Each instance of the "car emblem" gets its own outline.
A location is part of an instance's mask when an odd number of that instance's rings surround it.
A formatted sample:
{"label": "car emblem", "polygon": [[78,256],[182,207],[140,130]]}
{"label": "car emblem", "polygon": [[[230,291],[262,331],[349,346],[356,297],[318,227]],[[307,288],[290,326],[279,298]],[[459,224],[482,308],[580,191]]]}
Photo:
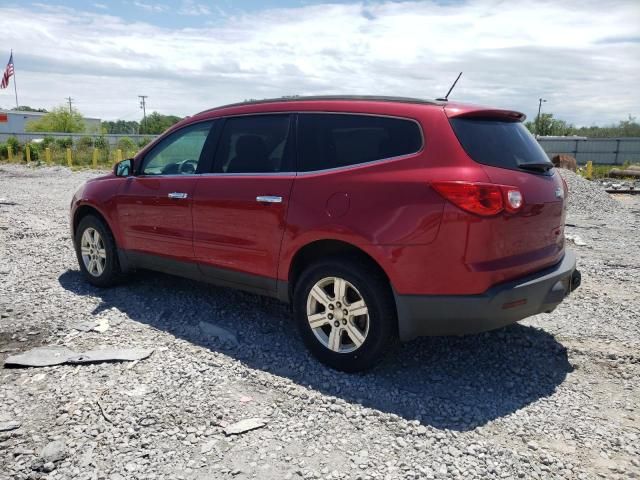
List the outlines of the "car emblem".
{"label": "car emblem", "polygon": [[555,191],[555,196],[560,199],[564,197],[564,193],[562,188],[557,188]]}

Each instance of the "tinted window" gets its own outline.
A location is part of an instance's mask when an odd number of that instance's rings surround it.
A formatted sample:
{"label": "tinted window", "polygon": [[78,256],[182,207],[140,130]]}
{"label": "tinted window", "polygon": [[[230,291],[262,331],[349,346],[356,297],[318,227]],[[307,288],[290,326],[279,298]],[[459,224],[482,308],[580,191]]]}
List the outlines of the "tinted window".
{"label": "tinted window", "polygon": [[521,165],[530,164],[549,163],[548,157],[535,139],[522,123],[501,121],[492,119],[476,119],[454,118],[451,123],[458,139],[469,156],[477,162],[487,165],[512,169],[516,169]]}
{"label": "tinted window", "polygon": [[414,153],[422,148],[422,138],[419,126],[413,121],[385,117],[344,114],[300,114],[299,119],[298,147],[300,154],[300,171],[313,171],[352,165]]}
{"label": "tinted window", "polygon": [[262,173],[285,172],[293,170],[290,161],[291,157],[287,143],[290,127],[290,115],[263,115],[228,118],[225,123],[216,153],[215,164],[215,172],[222,173]]}
{"label": "tinted window", "polygon": [[141,171],[145,175],[192,174],[196,173],[202,151],[211,127],[211,121],[186,127],[170,135],[154,148],[145,156]]}

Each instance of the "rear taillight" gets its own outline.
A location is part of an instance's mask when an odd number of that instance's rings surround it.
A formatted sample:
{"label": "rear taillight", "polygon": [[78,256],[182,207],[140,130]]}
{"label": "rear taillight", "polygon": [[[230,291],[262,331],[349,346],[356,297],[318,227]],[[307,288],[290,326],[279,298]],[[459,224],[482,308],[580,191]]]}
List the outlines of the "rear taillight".
{"label": "rear taillight", "polygon": [[460,208],[471,213],[483,216],[492,216],[504,211],[514,213],[522,209],[524,203],[524,199],[520,190],[516,187],[483,183],[469,182],[448,181],[446,182],[434,182],[432,185],[435,190],[445,198]]}

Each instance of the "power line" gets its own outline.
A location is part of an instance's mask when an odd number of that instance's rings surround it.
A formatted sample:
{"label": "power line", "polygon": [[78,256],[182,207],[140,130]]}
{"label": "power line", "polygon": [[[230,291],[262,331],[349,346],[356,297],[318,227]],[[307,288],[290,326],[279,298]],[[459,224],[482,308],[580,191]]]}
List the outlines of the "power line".
{"label": "power line", "polygon": [[143,124],[145,128],[145,132],[146,130],[146,99],[149,96],[145,95],[137,95],[140,99],[140,107],[143,111]]}

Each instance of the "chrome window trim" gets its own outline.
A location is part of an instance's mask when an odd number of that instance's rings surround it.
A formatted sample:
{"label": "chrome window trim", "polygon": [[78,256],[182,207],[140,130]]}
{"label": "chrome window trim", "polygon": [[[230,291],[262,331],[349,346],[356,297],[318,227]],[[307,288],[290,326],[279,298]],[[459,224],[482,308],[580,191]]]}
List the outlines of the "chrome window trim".
{"label": "chrome window trim", "polygon": [[409,121],[416,124],[420,133],[421,143],[420,149],[414,152],[402,155],[373,160],[356,164],[330,168],[308,171],[298,171],[296,174],[302,176],[312,174],[316,174],[324,172],[335,172],[345,170],[386,162],[394,161],[414,156],[420,154],[424,151],[426,142],[423,130],[420,122],[413,118],[391,115],[366,113],[346,112],[316,111],[304,111],[302,112],[297,112],[299,115],[307,113],[316,114],[330,114],[334,115],[339,114],[357,116],[366,116],[395,119]]}
{"label": "chrome window trim", "polygon": [[[333,111],[286,111],[258,112],[218,116],[212,119],[195,122],[193,124],[220,119],[226,119],[240,117],[263,115],[278,115],[329,114],[336,115],[366,116],[395,119],[409,121],[416,124],[420,133],[421,141],[421,148],[415,152],[397,156],[384,158],[356,164],[310,171],[276,172],[234,173],[218,173],[208,172],[197,174],[157,175],[159,177],[177,177],[196,176],[200,177],[221,176],[302,176],[311,175],[325,172],[330,173],[338,172],[385,162],[390,162],[415,156],[420,154],[424,151],[426,142],[422,126],[419,121],[413,118],[392,115],[341,111],[337,112]],[[138,175],[148,177],[157,177],[154,175]]]}

